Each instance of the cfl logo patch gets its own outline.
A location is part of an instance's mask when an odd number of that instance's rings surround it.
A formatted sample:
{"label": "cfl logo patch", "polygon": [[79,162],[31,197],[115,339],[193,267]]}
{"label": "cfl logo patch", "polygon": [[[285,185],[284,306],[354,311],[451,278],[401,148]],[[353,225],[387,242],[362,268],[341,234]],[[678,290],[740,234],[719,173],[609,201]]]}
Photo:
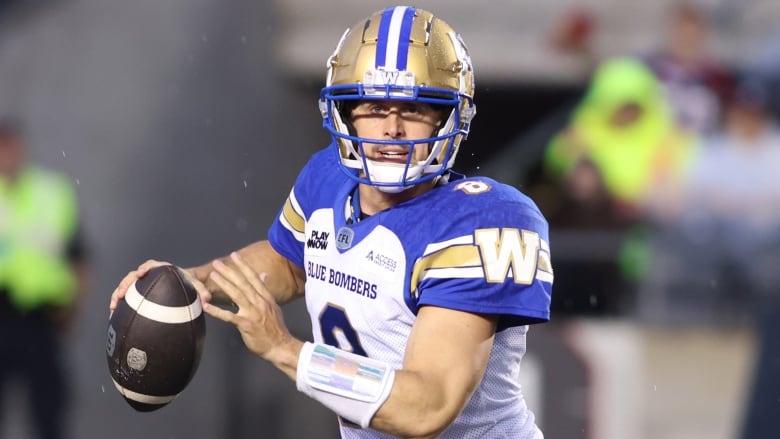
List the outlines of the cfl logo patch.
{"label": "cfl logo patch", "polygon": [[347,227],[343,227],[338,230],[336,241],[336,245],[338,249],[345,250],[351,248],[354,237],[354,231]]}

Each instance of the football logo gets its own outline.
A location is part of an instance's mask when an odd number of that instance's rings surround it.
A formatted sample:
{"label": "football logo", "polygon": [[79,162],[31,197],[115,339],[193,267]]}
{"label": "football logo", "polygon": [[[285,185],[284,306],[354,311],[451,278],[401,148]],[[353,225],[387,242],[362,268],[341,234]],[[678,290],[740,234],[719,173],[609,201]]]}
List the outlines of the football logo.
{"label": "football logo", "polygon": [[131,348],[127,355],[127,363],[129,367],[133,369],[138,371],[142,371],[146,367],[147,363],[147,357],[146,352],[136,348]]}

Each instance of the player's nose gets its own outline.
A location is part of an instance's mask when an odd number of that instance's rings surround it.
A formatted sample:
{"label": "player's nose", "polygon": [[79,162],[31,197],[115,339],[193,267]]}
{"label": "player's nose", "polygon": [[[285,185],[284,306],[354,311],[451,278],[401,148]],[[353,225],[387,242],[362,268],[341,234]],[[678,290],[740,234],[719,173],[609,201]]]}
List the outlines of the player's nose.
{"label": "player's nose", "polygon": [[388,138],[392,139],[403,138],[405,134],[403,117],[401,117],[400,112],[396,109],[394,109],[388,113],[388,114],[383,120],[384,135]]}

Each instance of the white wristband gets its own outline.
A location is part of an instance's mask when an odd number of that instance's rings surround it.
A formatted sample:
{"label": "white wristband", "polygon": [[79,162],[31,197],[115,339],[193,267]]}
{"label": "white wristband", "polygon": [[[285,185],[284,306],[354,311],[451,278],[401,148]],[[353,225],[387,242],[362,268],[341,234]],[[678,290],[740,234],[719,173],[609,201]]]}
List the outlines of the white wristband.
{"label": "white wristband", "polygon": [[298,390],[317,400],[340,416],[364,428],[368,427],[374,415],[389,396],[394,381],[395,371],[388,363],[365,357],[322,344],[306,342],[301,350],[297,366],[297,376],[296,383]]}

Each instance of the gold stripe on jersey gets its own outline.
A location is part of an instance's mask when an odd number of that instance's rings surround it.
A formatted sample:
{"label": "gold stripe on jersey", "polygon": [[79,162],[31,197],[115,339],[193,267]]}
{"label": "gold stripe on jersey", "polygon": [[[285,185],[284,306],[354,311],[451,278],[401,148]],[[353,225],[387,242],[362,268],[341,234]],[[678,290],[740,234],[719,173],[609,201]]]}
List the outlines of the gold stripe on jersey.
{"label": "gold stripe on jersey", "polygon": [[[426,278],[483,278],[488,282],[504,282],[508,276],[514,278],[515,283],[530,284],[536,279],[543,282],[552,282],[553,276],[549,243],[541,239],[535,231],[511,229],[477,229],[473,237],[464,236],[451,240],[427,245],[426,255],[418,260],[414,265],[410,282],[410,291],[415,298],[419,295],[419,284]],[[483,255],[487,250],[484,246],[494,242],[494,255]],[[508,246],[508,252],[500,252],[504,246]],[[486,239],[476,239],[481,236]]]}
{"label": "gold stripe on jersey", "polygon": [[484,272],[478,269],[478,275],[474,272],[473,268],[481,268],[482,263],[479,250],[477,247],[472,244],[466,245],[455,245],[443,248],[420,259],[416,262],[413,268],[410,284],[412,294],[416,297],[418,293],[418,285],[430,270],[447,269],[452,273],[461,273],[463,277],[484,277]]}
{"label": "gold stripe on jersey", "polygon": [[294,232],[303,233],[305,232],[305,220],[302,214],[297,211],[296,210],[292,200],[293,195],[291,194],[286,201],[282,212],[282,216],[286,223],[290,225]]}

